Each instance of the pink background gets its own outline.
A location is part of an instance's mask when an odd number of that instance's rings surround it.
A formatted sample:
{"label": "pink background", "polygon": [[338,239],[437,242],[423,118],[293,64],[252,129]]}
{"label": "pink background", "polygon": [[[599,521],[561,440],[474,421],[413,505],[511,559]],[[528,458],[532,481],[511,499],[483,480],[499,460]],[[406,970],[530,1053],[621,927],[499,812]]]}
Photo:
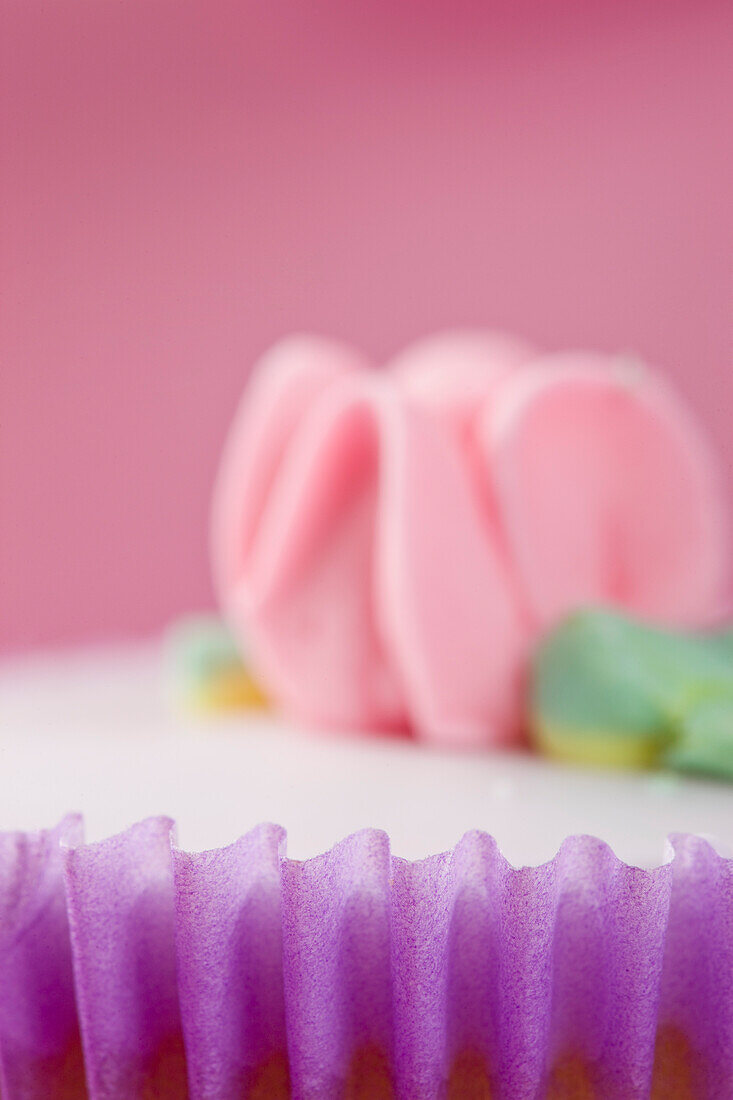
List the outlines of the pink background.
{"label": "pink background", "polygon": [[208,498],[221,440],[252,359],[279,335],[301,327],[353,339],[381,358],[427,330],[455,324],[491,324],[526,334],[542,344],[634,348],[669,371],[716,439],[733,490],[733,277],[733,7],[727,2],[579,2],[432,3],[328,0],[318,5],[292,0],[5,0],[0,17],[0,103],[3,151],[0,354],[0,647],[9,648],[152,631],[176,613],[211,603],[205,542]]}

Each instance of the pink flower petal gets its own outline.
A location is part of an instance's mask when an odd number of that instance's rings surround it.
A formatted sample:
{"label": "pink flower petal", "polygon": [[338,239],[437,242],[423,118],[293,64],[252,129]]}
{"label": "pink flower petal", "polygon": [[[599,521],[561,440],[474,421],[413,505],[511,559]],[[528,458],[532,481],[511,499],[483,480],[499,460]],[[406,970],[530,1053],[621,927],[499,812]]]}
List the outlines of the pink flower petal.
{"label": "pink flower petal", "polygon": [[485,523],[471,491],[457,448],[426,414],[405,411],[393,420],[389,440],[389,473],[380,507],[380,617],[395,667],[399,669],[413,723],[419,735],[435,742],[473,747],[516,737],[519,678],[526,641],[520,614],[506,566],[491,525]]}
{"label": "pink flower petal", "polygon": [[487,406],[477,433],[487,476],[509,548],[538,626],[543,627],[576,606],[589,603],[610,603],[671,624],[693,624],[711,613],[723,595],[727,546],[722,499],[713,464],[702,437],[682,404],[654,377],[636,367],[595,355],[550,356],[506,380]]}
{"label": "pink flower petal", "polygon": [[532,358],[535,353],[529,344],[508,335],[477,330],[458,330],[443,333],[415,342],[396,357],[389,366],[399,388],[408,398],[434,414],[441,420],[461,432],[506,375]]}
{"label": "pink flower petal", "polygon": [[311,403],[333,380],[365,364],[360,355],[349,347],[326,339],[304,335],[285,338],[267,352],[255,367],[229,433],[215,488],[212,521],[212,552],[215,575],[219,587],[225,589],[235,583],[245,565],[273,484],[293,434]]}
{"label": "pink flower petal", "polygon": [[268,497],[247,564],[238,585],[224,593],[233,622],[242,624],[266,683],[285,706],[310,720],[331,725],[383,729],[405,724],[401,692],[390,669],[374,615],[374,532],[380,471],[380,429],[373,399],[378,380],[365,373],[335,381],[309,406],[291,440]]}

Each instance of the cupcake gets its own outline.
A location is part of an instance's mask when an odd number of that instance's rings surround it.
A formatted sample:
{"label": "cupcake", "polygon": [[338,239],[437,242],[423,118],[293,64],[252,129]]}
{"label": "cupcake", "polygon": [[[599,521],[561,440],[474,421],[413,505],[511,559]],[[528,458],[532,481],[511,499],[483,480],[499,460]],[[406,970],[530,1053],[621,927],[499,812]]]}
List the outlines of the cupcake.
{"label": "cupcake", "polygon": [[668,861],[650,871],[626,865],[600,840],[570,837],[549,864],[513,868],[487,834],[469,832],[452,851],[413,862],[392,855],[386,834],[370,830],[351,836],[323,855],[303,861],[287,859],[284,830],[265,824],[225,849],[191,854],[178,849],[171,821],[153,818],[101,843],[83,844],[77,818],[47,833],[2,836],[0,872],[3,939],[0,959],[3,1096],[143,1100],[158,1097],[198,1100],[369,1098],[373,1100],[623,1098],[721,1098],[733,1094],[733,864],[696,836],[673,837]]}

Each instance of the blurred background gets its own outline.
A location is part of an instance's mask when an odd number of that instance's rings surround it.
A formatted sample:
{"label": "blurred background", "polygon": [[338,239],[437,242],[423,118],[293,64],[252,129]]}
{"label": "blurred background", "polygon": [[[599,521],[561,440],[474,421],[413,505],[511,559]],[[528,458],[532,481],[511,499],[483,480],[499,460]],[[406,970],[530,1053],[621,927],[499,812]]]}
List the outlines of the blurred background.
{"label": "blurred background", "polygon": [[471,324],[509,329],[544,345],[633,349],[669,373],[714,438],[733,498],[733,6],[726,0],[620,0],[417,3],[328,0],[317,5],[288,0],[5,0],[0,17],[1,235],[0,248],[0,649],[8,651],[154,632],[176,613],[212,604],[206,535],[210,490],[223,436],[254,358],[285,332],[306,328],[355,341],[380,362],[413,338],[442,327]]}

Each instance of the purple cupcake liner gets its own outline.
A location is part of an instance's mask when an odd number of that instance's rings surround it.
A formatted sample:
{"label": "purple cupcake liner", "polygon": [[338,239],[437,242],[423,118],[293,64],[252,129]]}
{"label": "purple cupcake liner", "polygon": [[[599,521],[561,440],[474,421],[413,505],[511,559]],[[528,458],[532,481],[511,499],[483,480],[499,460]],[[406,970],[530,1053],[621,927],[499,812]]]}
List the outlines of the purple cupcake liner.
{"label": "purple cupcake liner", "polygon": [[387,835],[371,830],[350,837],[325,854],[303,862],[286,858],[284,831],[266,824],[223,850],[193,854],[177,849],[172,822],[153,818],[106,842],[84,845],[79,818],[70,817],[48,833],[0,835],[0,1093],[4,1100],[186,1100],[357,1100],[450,1100],[671,1099],[724,1100],[733,1096],[733,864],[696,836],[673,837],[674,859],[652,871],[626,866],[602,842],[588,837],[570,837],[549,864],[515,870],[486,834],[468,833],[451,852],[411,863],[391,855]]}

